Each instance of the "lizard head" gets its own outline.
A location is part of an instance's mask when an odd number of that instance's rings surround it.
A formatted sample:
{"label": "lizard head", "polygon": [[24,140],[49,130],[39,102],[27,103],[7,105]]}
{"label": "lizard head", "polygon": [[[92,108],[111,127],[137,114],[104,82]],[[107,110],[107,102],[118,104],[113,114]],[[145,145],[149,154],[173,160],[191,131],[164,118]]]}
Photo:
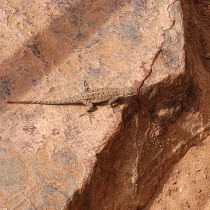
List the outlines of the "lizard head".
{"label": "lizard head", "polygon": [[138,90],[132,87],[126,87],[125,89],[124,96],[130,96],[137,95],[138,94]]}

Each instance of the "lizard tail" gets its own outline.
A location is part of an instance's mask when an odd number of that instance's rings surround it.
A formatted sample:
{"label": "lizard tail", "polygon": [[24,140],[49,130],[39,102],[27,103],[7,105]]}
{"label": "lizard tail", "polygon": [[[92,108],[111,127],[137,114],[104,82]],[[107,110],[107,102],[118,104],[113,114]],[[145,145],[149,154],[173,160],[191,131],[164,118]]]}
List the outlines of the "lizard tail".
{"label": "lizard tail", "polygon": [[10,103],[25,104],[43,104],[46,105],[44,104],[48,105],[52,105],[61,104],[65,102],[63,101],[9,101],[6,103]]}

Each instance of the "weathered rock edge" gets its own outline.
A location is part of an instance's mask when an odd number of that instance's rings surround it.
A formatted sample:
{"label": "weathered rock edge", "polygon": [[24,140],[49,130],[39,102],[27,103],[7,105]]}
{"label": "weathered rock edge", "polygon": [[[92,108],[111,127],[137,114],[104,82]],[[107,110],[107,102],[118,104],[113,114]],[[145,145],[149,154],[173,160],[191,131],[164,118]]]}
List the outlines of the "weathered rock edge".
{"label": "weathered rock edge", "polygon": [[[193,0],[181,1],[184,15],[186,65],[185,72],[175,78],[168,77],[156,84],[148,86],[150,77],[141,89],[141,93],[138,97],[134,98],[132,103],[123,111],[123,122],[116,133],[112,137],[109,141],[108,145],[97,155],[97,161],[91,179],[85,184],[84,188],[76,193],[66,206],[66,209],[92,209],[141,209],[152,195],[159,184],[159,181],[170,166],[181,159],[190,147],[205,139],[210,134],[209,113],[208,109],[209,99],[209,75],[204,66],[204,59],[199,53],[198,49],[201,45],[199,38],[193,33],[189,33],[193,29],[196,31],[200,30],[196,22],[191,18],[195,11]],[[161,52],[157,55],[157,59],[161,56]]]}

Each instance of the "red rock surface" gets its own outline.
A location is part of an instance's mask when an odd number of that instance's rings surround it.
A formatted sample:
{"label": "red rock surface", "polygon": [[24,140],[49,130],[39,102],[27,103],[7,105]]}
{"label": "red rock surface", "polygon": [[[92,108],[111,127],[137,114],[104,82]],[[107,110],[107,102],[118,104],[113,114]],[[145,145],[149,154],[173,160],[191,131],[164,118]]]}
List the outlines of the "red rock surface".
{"label": "red rock surface", "polygon": [[[173,163],[181,158],[192,145],[199,142],[209,135],[208,112],[205,108],[207,103],[199,103],[209,94],[205,89],[209,75],[197,63],[196,44],[189,39],[185,44],[184,36],[191,36],[188,29],[190,13],[190,1],[181,6],[180,1],[166,0],[162,1],[122,0],[107,1],[97,0],[53,1],[49,0],[23,1],[3,0],[0,7],[0,21],[1,27],[0,40],[1,46],[0,67],[0,113],[0,208],[5,209],[103,209],[141,209],[153,194],[164,174]],[[91,88],[132,86],[137,88],[143,85],[138,96],[131,99],[118,100],[122,112],[115,113],[105,104],[96,108],[92,125],[87,116],[78,117],[84,110],[84,106],[60,106],[7,104],[7,100],[59,100],[73,96],[83,89],[84,79],[88,82]]]}
{"label": "red rock surface", "polygon": [[210,141],[209,137],[197,146],[192,147],[183,158],[177,164],[173,164],[171,168],[166,173],[163,180],[161,180],[160,185],[153,196],[147,204],[142,210],[160,210],[164,209],[171,210],[178,209],[176,210],[189,209],[203,209],[207,210],[210,209],[209,202],[209,198],[210,192],[209,188],[210,180],[209,168],[210,158],[209,151]]}

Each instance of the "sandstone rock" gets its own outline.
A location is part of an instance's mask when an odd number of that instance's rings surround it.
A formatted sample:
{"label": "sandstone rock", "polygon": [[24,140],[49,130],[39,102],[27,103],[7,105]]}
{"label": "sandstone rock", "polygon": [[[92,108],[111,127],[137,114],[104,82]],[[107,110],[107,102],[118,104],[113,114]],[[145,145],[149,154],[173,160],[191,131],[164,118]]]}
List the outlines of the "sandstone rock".
{"label": "sandstone rock", "polygon": [[[191,146],[208,136],[209,130],[199,110],[197,87],[190,73],[192,66],[186,68],[184,44],[184,29],[180,2],[172,0],[156,1],[128,0],[112,1],[92,0],[58,1],[45,0],[29,1],[10,1],[10,5],[4,0],[0,8],[1,30],[1,66],[0,89],[1,107],[0,169],[0,203],[2,208],[13,209],[109,209],[139,209],[144,206],[158,185],[165,172],[172,163],[180,159]],[[93,124],[89,122],[88,116],[79,117],[85,107],[79,106],[16,105],[7,104],[7,100],[53,100],[68,98],[79,92],[83,87],[84,79],[88,82],[91,88],[132,86],[138,88],[143,85],[137,98],[119,100],[121,112],[114,113],[105,103],[94,112]],[[199,88],[203,89],[204,84],[199,82]],[[190,48],[189,55],[194,52]]]}

